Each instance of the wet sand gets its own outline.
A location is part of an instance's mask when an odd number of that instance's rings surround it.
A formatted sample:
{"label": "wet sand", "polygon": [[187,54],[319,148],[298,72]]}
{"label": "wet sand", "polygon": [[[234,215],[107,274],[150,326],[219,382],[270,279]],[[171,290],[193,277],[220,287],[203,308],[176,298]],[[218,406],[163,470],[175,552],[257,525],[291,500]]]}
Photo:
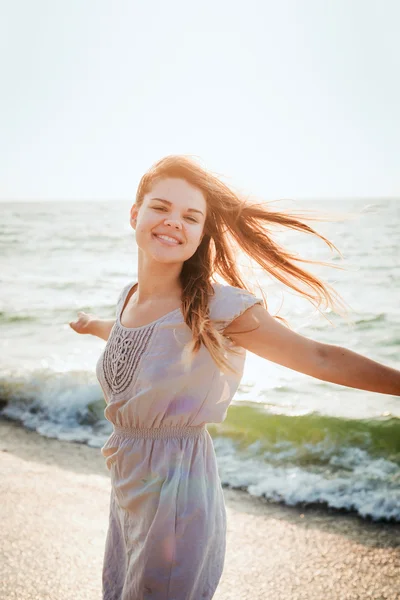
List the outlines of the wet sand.
{"label": "wet sand", "polygon": [[[103,554],[108,524],[110,477],[99,449],[80,444],[45,438],[12,422],[0,419],[0,461],[1,477],[0,600],[101,600],[101,577]],[[225,489],[228,523],[227,548],[224,572],[214,600],[400,600],[400,525],[368,522],[356,516],[329,512],[318,508],[291,508],[252,498],[243,492]]]}

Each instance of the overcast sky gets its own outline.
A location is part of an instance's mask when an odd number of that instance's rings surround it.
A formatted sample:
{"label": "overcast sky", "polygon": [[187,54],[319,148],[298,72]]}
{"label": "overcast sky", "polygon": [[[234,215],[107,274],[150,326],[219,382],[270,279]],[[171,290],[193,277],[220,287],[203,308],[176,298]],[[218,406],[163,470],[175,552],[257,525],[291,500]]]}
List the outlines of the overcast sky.
{"label": "overcast sky", "polygon": [[140,177],[151,164],[166,154],[183,153],[199,156],[205,165],[245,191],[269,198],[400,196],[400,3],[396,0],[199,0],[195,3],[188,0],[0,0],[0,64],[1,72],[0,119],[0,199],[133,199]]}

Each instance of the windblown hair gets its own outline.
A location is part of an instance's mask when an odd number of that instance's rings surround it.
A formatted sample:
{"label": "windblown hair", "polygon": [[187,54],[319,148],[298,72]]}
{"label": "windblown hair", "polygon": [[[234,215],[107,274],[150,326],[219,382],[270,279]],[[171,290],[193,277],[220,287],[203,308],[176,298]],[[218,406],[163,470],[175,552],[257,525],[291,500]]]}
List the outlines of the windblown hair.
{"label": "windblown hair", "polygon": [[[226,351],[235,352],[235,348],[210,319],[208,301],[214,292],[211,282],[215,273],[221,276],[226,283],[251,292],[246,285],[236,263],[235,251],[239,248],[274,277],[308,299],[318,309],[322,305],[335,311],[335,298],[337,307],[344,305],[338,293],[329,285],[295,264],[299,262],[320,264],[340,268],[329,263],[304,259],[290,253],[273,239],[268,228],[275,225],[282,226],[317,236],[327,244],[331,250],[335,249],[341,255],[336,246],[322,235],[292,214],[270,210],[267,202],[255,203],[234,192],[215,175],[186,155],[169,155],[155,163],[141,178],[136,195],[136,204],[139,209],[145,196],[156,182],[165,178],[178,178],[199,189],[205,197],[207,208],[203,239],[193,256],[184,262],[180,275],[182,290],[182,311],[185,321],[192,333],[192,339],[183,353],[185,362],[199,351],[203,343],[221,370],[234,371],[226,357]],[[324,220],[318,216],[306,216],[307,219]],[[274,315],[278,319],[286,323],[284,318]],[[305,284],[305,289],[300,287],[300,282]],[[267,303],[262,293],[266,309]]]}

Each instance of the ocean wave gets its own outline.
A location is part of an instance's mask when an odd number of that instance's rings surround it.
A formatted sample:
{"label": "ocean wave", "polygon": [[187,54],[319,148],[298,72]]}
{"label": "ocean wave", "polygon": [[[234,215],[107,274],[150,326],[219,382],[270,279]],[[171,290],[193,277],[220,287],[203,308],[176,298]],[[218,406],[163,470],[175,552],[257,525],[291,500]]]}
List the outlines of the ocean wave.
{"label": "ocean wave", "polygon": [[[224,423],[206,425],[213,438],[222,485],[246,490],[251,495],[262,496],[273,502],[282,502],[288,505],[307,505],[320,504],[331,509],[353,512],[364,518],[400,522],[400,419],[388,413],[380,418],[368,419],[350,419],[325,415],[315,412],[296,415],[282,414],[277,406],[245,401],[232,402]],[[92,372],[74,371],[56,373],[49,369],[3,373],[0,379],[0,416],[17,421],[44,436],[83,443],[100,448],[112,431],[112,426],[104,417],[105,401],[100,387]]]}

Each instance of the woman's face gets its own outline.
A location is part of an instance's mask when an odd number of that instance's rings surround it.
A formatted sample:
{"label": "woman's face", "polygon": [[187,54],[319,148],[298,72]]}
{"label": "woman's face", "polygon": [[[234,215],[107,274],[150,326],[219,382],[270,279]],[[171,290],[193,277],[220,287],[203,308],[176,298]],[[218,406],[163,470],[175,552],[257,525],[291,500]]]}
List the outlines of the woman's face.
{"label": "woman's face", "polygon": [[[166,178],[155,183],[149,193],[144,196],[142,204],[138,210],[136,204],[132,205],[130,222],[136,233],[136,241],[140,249],[159,262],[183,262],[189,259],[196,251],[202,239],[206,215],[206,202],[202,192],[182,179],[172,178]],[[176,239],[175,240],[161,239],[158,235],[165,235]]]}

